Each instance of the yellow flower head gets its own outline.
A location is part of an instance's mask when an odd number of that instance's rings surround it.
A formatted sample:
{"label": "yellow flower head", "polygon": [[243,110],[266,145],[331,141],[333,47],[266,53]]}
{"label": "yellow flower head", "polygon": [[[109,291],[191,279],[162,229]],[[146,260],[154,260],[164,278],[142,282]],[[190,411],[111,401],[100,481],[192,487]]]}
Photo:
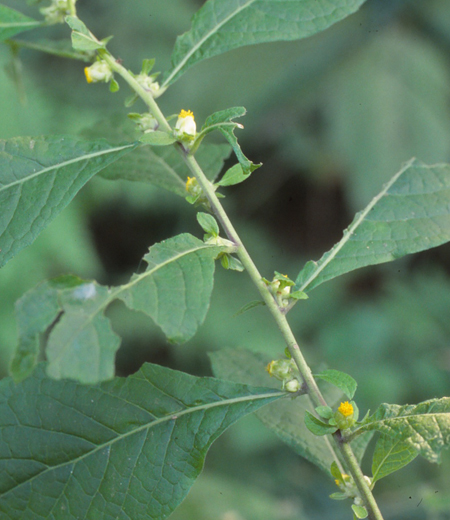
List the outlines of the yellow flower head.
{"label": "yellow flower head", "polygon": [[270,375],[270,376],[274,375],[272,373],[273,364],[276,362],[274,360],[272,361],[267,365],[266,370]]}
{"label": "yellow flower head", "polygon": [[353,406],[347,400],[346,402],[342,402],[339,407],[338,410],[344,417],[348,417],[352,415],[354,412]]}
{"label": "yellow flower head", "polygon": [[189,192],[191,188],[192,188],[196,181],[195,177],[188,177],[186,183],[186,191],[188,191]]}
{"label": "yellow flower head", "polygon": [[84,70],[87,82],[87,83],[91,83],[93,80],[90,73],[90,69],[89,67],[85,67]]}
{"label": "yellow flower head", "polygon": [[187,111],[182,109],[178,117],[181,118],[192,117],[194,120],[194,115],[192,111],[188,110]]}

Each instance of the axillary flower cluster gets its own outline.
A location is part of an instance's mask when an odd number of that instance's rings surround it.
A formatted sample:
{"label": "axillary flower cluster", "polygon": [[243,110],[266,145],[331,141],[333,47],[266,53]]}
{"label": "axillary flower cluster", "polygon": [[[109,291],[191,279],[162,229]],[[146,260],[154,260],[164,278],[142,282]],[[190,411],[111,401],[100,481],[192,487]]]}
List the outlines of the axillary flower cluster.
{"label": "axillary flower cluster", "polygon": [[50,6],[40,9],[41,14],[43,15],[47,24],[51,24],[64,23],[65,17],[71,14],[71,7],[75,5],[76,0],[72,0],[72,2],[69,0],[53,0]]}
{"label": "axillary flower cluster", "polygon": [[297,367],[293,359],[281,359],[272,361],[267,365],[266,370],[270,376],[282,381],[282,388],[291,393],[298,393],[301,389],[301,377]]}

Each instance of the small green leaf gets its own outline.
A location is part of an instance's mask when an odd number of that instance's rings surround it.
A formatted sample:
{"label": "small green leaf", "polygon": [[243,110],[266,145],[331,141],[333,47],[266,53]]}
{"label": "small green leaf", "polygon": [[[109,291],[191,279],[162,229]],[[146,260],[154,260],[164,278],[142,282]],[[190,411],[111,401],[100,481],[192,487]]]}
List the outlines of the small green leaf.
{"label": "small green leaf", "polygon": [[365,507],[353,504],[352,507],[352,509],[357,519],[364,519],[367,518],[368,514],[368,513]]}
{"label": "small green leaf", "polygon": [[266,305],[266,303],[262,300],[256,300],[248,303],[243,306],[234,316],[235,317],[240,315],[256,307]]}
{"label": "small green leaf", "polygon": [[374,430],[393,437],[396,441],[401,442],[413,449],[417,450],[420,454],[431,462],[440,462],[441,451],[450,444],[450,397],[446,397],[439,399],[432,399],[416,405],[407,405],[403,406],[386,404],[382,404],[372,416],[368,417],[362,425],[352,433],[351,439],[364,432]]}
{"label": "small green leaf", "polygon": [[86,386],[70,381],[54,381],[45,376],[44,367],[40,366],[30,378],[16,385],[9,377],[0,383],[0,449],[2,454],[0,465],[0,517],[9,520],[68,518],[114,520],[126,518],[136,520],[164,520],[183,500],[203,468],[205,456],[213,441],[240,418],[286,395],[276,390],[232,383],[212,378],[201,378],[146,363],[136,374],[94,386]]}
{"label": "small green leaf", "polygon": [[81,51],[91,51],[99,49],[105,48],[105,43],[97,40],[94,35],[90,32],[82,21],[76,17],[72,16],[66,16],[66,22],[72,30],[72,34],[71,34],[73,49]]}
{"label": "small green leaf", "polygon": [[337,429],[337,427],[333,425],[330,425],[320,420],[309,412],[305,410],[305,423],[310,432],[317,436],[321,436],[334,433]]}
{"label": "small green leaf", "polygon": [[428,166],[414,159],[404,165],[400,171],[392,178],[364,210],[356,215],[352,223],[344,232],[343,238],[317,262],[308,262],[296,278],[296,287],[300,290],[312,289],[324,282],[351,271],[367,266],[392,261],[405,255],[429,249],[450,241],[450,165],[444,164]]}
{"label": "small green leaf", "polygon": [[418,450],[409,444],[398,440],[389,435],[383,434],[378,439],[373,456],[372,469],[373,483],[398,470],[407,465],[419,455]]}
{"label": "small green leaf", "polygon": [[[232,147],[239,162],[242,168],[244,177],[248,177],[255,169],[259,168],[263,164],[255,164],[246,158],[242,151],[234,134],[234,130],[236,127],[243,128],[240,124],[233,122],[232,120],[238,117],[242,117],[246,112],[245,107],[234,107],[217,112],[208,117],[202,127],[201,131],[197,136],[193,148],[196,148],[204,137],[213,130],[219,130],[228,141]],[[235,175],[236,170],[233,174]]]}
{"label": "small green leaf", "polygon": [[290,298],[297,300],[301,300],[308,299],[309,297],[305,292],[301,291],[295,291],[291,293],[290,294]]}
{"label": "small green leaf", "polygon": [[111,93],[117,92],[120,88],[119,84],[118,83],[115,79],[112,79],[110,83],[109,89]]}
{"label": "small green leaf", "polygon": [[330,419],[333,417],[334,413],[330,406],[320,406],[318,407],[316,407],[315,410],[319,416],[325,419]]}
{"label": "small green leaf", "polygon": [[342,492],[336,492],[329,495],[329,498],[336,500],[344,500],[349,498],[347,494]]}
{"label": "small green leaf", "polygon": [[112,146],[104,140],[88,141],[70,136],[42,136],[38,137],[20,137],[0,141],[0,268],[23,248],[31,244],[39,234],[68,204],[85,184],[98,172],[134,149],[138,145],[134,143],[118,146]]}
{"label": "small green leaf", "polygon": [[176,138],[171,134],[161,131],[154,131],[143,134],[140,138],[140,142],[153,146],[166,146],[172,144],[176,142]]}
{"label": "small green leaf", "polygon": [[155,64],[155,59],[145,59],[143,60],[142,69],[142,73],[146,75],[148,75],[151,71],[153,68]]}
{"label": "small green leaf", "polygon": [[246,180],[250,175],[245,175],[243,171],[242,167],[239,163],[231,167],[227,171],[221,179],[221,180],[216,183],[217,186],[229,186],[233,185],[238,184]]}
{"label": "small green leaf", "polygon": [[191,29],[177,38],[172,57],[172,68],[166,76],[163,86],[171,84],[193,65],[203,60],[242,46],[281,40],[293,40],[307,37],[323,30],[354,12],[363,4],[365,0],[334,0],[330,2],[319,2],[315,0],[243,0],[236,1],[223,0],[208,0],[193,17]]}
{"label": "small green leaf", "polygon": [[342,474],[336,462],[337,461],[333,461],[331,465],[331,470],[330,468],[331,474],[336,480],[338,480],[342,481]]}
{"label": "small green leaf", "polygon": [[220,231],[219,227],[215,218],[210,214],[205,213],[201,212],[197,212],[197,220],[198,222],[205,232],[215,237],[219,236]]}
{"label": "small green leaf", "polygon": [[316,378],[319,378],[337,387],[351,399],[353,398],[357,388],[357,382],[351,376],[347,374],[333,369],[329,369],[315,375]]}
{"label": "small green leaf", "polygon": [[240,272],[244,271],[244,267],[240,260],[227,253],[225,253],[220,256],[221,263],[224,268],[228,270],[234,270]]}
{"label": "small green leaf", "polygon": [[0,4],[0,41],[3,41],[17,34],[40,26],[43,24],[15,10]]}

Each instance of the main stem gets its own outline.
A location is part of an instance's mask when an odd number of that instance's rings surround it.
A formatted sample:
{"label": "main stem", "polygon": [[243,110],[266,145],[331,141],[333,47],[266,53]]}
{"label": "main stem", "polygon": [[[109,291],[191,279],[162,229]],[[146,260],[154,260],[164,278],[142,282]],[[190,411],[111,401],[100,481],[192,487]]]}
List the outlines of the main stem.
{"label": "main stem", "polygon": [[[214,187],[205,175],[194,157],[185,152],[177,143],[177,148],[181,153],[188,167],[197,180],[209,202],[212,210],[220,222],[223,229],[228,237],[236,246],[236,253],[260,294],[277,324],[284,338],[290,353],[296,364],[301,375],[307,392],[314,406],[326,406],[327,404],[300,349],[283,311],[278,305],[264,282],[257,268],[241,240],[215,193]],[[364,501],[370,520],[384,520],[371,491],[366,481],[355,456],[349,444],[343,441],[338,431],[333,437]],[[146,91],[127,70],[110,55],[108,51],[101,49],[98,54],[110,65],[112,70],[118,73],[143,100],[159,123],[160,129],[168,131],[173,131],[150,92]],[[340,465],[334,449],[329,444],[338,465]]]}

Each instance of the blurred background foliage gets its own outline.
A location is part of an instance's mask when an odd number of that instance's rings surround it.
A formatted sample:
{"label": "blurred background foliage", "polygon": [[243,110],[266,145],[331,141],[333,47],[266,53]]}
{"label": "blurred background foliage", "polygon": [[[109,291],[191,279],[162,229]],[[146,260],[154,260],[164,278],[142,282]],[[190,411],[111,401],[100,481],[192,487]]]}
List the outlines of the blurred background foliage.
{"label": "blurred background foliage", "polygon": [[[342,230],[390,177],[413,155],[429,163],[450,161],[450,5],[448,0],[369,0],[357,14],[308,40],[246,47],[198,64],[183,77],[159,100],[165,114],[177,113],[181,108],[194,110],[198,124],[214,111],[237,105],[246,106],[245,130],[239,132],[240,144],[251,159],[265,164],[245,184],[226,189],[225,205],[264,276],[270,278],[274,269],[295,277],[306,260],[318,257],[340,239]],[[450,244],[397,262],[351,273],[316,289],[307,301],[301,301],[288,317],[305,346],[306,356],[315,369],[327,366],[348,372],[359,381],[357,403],[363,412],[385,402],[405,404],[450,394]],[[14,301],[44,278],[69,272],[110,285],[122,282],[138,269],[141,258],[151,244],[183,231],[201,236],[193,208],[170,193],[138,183],[110,182],[99,178],[92,181],[31,247],[23,251],[0,272],[0,373],[5,376],[15,339]],[[204,472],[183,505],[171,516],[175,520],[292,520],[349,518],[349,504],[326,499],[336,488],[315,468],[295,455],[251,416],[230,429],[212,448]],[[104,85],[87,85],[81,63],[23,49],[13,61],[10,49],[4,44],[0,50],[3,73],[0,92],[1,137],[60,133],[78,134],[113,113],[125,120],[126,86],[113,96]],[[146,360],[201,375],[211,375],[207,352],[225,347],[244,347],[266,353],[267,357],[281,357],[285,346],[263,307],[235,317],[241,306],[258,297],[244,274],[224,271],[219,265],[210,313],[199,334],[185,346],[168,346],[159,330],[142,315],[128,311],[121,303],[114,304],[107,310],[124,342],[117,356],[118,375],[133,373]],[[167,70],[175,37],[189,28],[191,15],[205,2],[198,0],[78,0],[79,15],[99,38],[115,35],[108,47],[137,73],[144,58],[156,57],[156,70]],[[399,473],[377,484],[377,494],[386,519],[450,519],[450,455],[439,468],[418,460]],[[68,27],[54,27],[18,36],[22,39],[69,37]],[[4,4],[38,18],[36,6],[28,6],[24,0],[2,0]]]}

